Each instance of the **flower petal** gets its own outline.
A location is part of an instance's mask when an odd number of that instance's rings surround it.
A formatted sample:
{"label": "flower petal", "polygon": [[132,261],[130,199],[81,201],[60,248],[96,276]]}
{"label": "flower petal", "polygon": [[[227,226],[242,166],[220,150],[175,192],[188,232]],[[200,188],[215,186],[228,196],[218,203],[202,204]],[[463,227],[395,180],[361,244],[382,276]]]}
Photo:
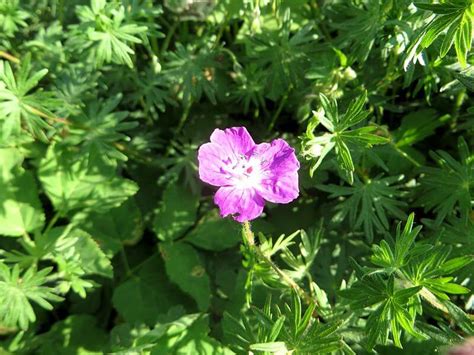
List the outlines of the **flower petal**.
{"label": "flower petal", "polygon": [[300,165],[296,157],[294,149],[288,145],[286,141],[282,139],[277,139],[269,143],[264,143],[257,145],[252,154],[259,156],[262,162],[263,177],[258,188],[258,193],[267,201],[275,203],[288,203],[297,198],[299,194],[298,177],[298,170]]}
{"label": "flower petal", "polygon": [[199,176],[201,180],[215,186],[224,186],[228,185],[229,175],[227,172],[230,166],[235,165],[239,160],[241,155],[245,155],[256,146],[252,138],[245,127],[234,127],[223,130],[215,129],[210,138],[211,142],[204,144],[200,147],[198,152],[199,170]]}
{"label": "flower petal", "polygon": [[233,218],[239,222],[243,222],[255,219],[256,218],[261,215],[264,205],[264,199],[253,189],[241,189],[233,187],[220,187],[214,196],[214,201],[219,207],[221,216],[224,217],[229,215],[233,215]]}
{"label": "flower petal", "polygon": [[253,149],[256,145],[253,139],[245,127],[233,127],[222,130],[220,129],[215,129],[211,135],[210,140],[211,142],[216,144],[223,150],[230,155],[232,154],[236,156],[240,155],[244,155]]}
{"label": "flower petal", "polygon": [[198,151],[199,173],[199,177],[202,181],[215,186],[224,186],[228,184],[229,177],[225,169],[226,165],[231,163],[225,151],[216,144],[212,143],[208,143],[201,145]]}

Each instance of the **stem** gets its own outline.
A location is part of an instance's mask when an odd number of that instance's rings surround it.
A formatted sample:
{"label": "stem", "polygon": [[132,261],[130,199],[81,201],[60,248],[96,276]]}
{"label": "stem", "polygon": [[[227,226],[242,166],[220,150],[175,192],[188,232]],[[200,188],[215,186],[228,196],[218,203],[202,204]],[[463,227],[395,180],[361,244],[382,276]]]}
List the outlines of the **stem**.
{"label": "stem", "polygon": [[184,110],[179,122],[176,132],[177,135],[180,132],[184,126],[185,122],[186,122],[189,115],[190,109],[192,105],[192,102],[188,102],[184,108]]}
{"label": "stem", "polygon": [[243,229],[243,233],[246,240],[249,246],[255,253],[258,257],[275,271],[287,285],[298,293],[305,301],[308,304],[315,302],[310,295],[309,295],[289,276],[274,263],[271,259],[267,257],[255,243],[254,238],[254,234],[251,229],[249,221],[242,223]]}
{"label": "stem", "polygon": [[123,244],[120,250],[121,259],[122,259],[125,268],[126,274],[127,278],[128,277],[132,275],[132,271],[128,262],[128,259],[125,252],[125,251]]}
{"label": "stem", "polygon": [[25,104],[24,103],[24,107],[32,113],[37,115],[43,118],[69,125],[72,123],[66,119],[57,117],[50,116],[29,105]]}
{"label": "stem", "polygon": [[451,127],[456,127],[456,125],[459,115],[460,110],[465,98],[466,98],[466,90],[463,90],[459,92],[456,98],[455,104],[452,111],[452,115],[453,119],[451,123]]}
{"label": "stem", "polygon": [[394,142],[392,135],[384,126],[377,125],[377,127],[383,131],[389,140],[389,145],[399,154],[406,159],[412,163],[415,167],[420,168],[422,165],[417,161],[397,146],[396,142]]}
{"label": "stem", "polygon": [[61,214],[58,210],[49,222],[43,233],[45,235],[53,228],[59,218],[60,218]]}
{"label": "stem", "polygon": [[163,45],[160,51],[160,57],[162,57],[166,51],[175,32],[179,24],[179,22],[178,21],[174,21],[171,26],[168,30],[168,32],[165,39],[163,43]]}
{"label": "stem", "polygon": [[29,245],[33,244],[33,242],[29,234],[25,231],[22,236],[23,239],[25,243]]}
{"label": "stem", "polygon": [[0,49],[0,57],[2,57],[8,60],[17,64],[21,63],[20,62],[20,60],[14,56],[4,51],[1,51]]}
{"label": "stem", "polygon": [[249,246],[255,246],[254,234],[251,229],[250,224],[248,221],[242,224],[243,228],[244,235]]}
{"label": "stem", "polygon": [[391,146],[403,157],[409,161],[415,166],[418,168],[421,167],[421,164],[419,163],[409,155],[398,147],[395,143],[391,142]]}
{"label": "stem", "polygon": [[[427,289],[428,288],[423,287],[419,292],[420,296],[434,307],[439,310],[441,310],[444,314],[449,316],[449,312],[447,308],[440,302],[438,300],[434,294]],[[414,287],[418,286],[406,277],[401,271],[397,271],[396,274],[402,281],[405,286],[410,287]]]}
{"label": "stem", "polygon": [[272,119],[268,128],[269,133],[271,131],[272,131],[277,119],[279,116],[288,98],[290,90],[291,90],[291,84],[290,87],[280,102],[279,106],[278,106],[277,110],[272,118]]}

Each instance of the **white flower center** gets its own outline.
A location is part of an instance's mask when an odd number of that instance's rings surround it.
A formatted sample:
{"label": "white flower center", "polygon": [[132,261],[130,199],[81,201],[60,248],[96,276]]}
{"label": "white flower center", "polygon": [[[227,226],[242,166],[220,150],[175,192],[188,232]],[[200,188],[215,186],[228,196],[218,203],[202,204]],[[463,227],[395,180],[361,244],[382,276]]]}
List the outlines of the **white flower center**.
{"label": "white flower center", "polygon": [[230,183],[235,187],[244,189],[257,186],[260,182],[262,178],[261,162],[259,158],[253,157],[248,157],[241,155],[236,162],[229,164],[229,168],[228,173],[229,173]]}

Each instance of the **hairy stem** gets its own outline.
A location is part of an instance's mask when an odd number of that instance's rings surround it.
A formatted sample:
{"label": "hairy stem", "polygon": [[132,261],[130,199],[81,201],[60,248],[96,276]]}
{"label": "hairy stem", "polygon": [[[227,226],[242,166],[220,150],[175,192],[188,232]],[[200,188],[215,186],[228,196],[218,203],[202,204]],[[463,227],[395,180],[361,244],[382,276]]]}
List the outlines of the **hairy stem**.
{"label": "hairy stem", "polygon": [[4,58],[14,63],[18,64],[20,63],[20,59],[4,51],[1,51],[0,49],[0,57]]}
{"label": "hairy stem", "polygon": [[[427,289],[428,288],[423,287],[420,291],[419,293],[422,298],[429,303],[435,308],[442,311],[444,314],[449,315],[449,311],[448,310],[437,298],[434,294]],[[396,274],[401,280],[406,287],[414,287],[418,286],[406,277],[402,272],[398,271],[397,270]]]}
{"label": "hairy stem", "polygon": [[243,234],[246,241],[248,245],[261,261],[262,261],[272,268],[281,278],[287,285],[298,293],[304,300],[308,305],[315,302],[310,295],[309,295],[289,276],[274,263],[270,258],[265,255],[259,247],[255,244],[254,235],[251,229],[249,221],[242,223],[243,229]]}

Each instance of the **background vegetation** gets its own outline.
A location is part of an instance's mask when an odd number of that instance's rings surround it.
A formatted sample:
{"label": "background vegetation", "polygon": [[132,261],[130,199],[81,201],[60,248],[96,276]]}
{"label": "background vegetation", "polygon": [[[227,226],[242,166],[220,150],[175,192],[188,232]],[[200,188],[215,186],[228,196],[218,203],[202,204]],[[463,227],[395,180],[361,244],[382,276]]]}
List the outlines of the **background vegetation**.
{"label": "background vegetation", "polygon": [[[473,335],[472,256],[474,252],[474,117],[472,52],[474,4],[471,0],[410,1],[406,0],[228,0],[217,1],[153,0],[0,0],[0,353],[74,354],[79,353],[228,354],[236,352],[314,354],[333,353],[432,354]],[[197,147],[208,140],[212,129],[245,125],[259,143],[281,136],[299,151],[301,198],[289,205],[268,206],[264,216],[251,224],[258,241],[256,249],[244,241],[237,221],[220,218],[212,201],[214,190],[198,181],[196,170]]]}

